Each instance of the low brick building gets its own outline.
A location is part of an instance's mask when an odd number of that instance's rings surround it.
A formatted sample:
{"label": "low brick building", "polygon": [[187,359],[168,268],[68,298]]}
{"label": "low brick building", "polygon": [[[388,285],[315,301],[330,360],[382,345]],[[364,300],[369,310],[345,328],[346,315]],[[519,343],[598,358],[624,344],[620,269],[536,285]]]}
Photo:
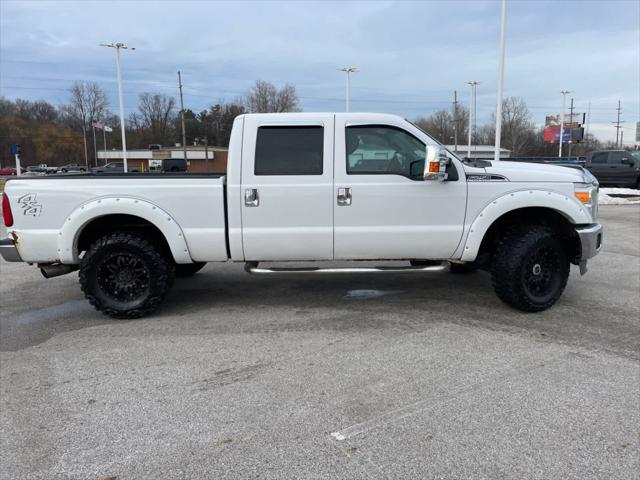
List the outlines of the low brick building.
{"label": "low brick building", "polygon": [[[187,160],[189,172],[215,172],[217,173],[226,172],[227,156],[229,150],[225,147],[219,147],[213,146],[205,148],[204,146],[187,146]],[[128,165],[137,167],[140,171],[152,171],[160,168],[163,159],[177,158],[180,159],[184,158],[184,151],[182,147],[166,147],[155,149],[139,149],[127,150]],[[98,151],[98,160],[103,164],[111,162],[123,161],[122,150],[110,150],[108,151]],[[205,155],[208,154],[208,160]]]}

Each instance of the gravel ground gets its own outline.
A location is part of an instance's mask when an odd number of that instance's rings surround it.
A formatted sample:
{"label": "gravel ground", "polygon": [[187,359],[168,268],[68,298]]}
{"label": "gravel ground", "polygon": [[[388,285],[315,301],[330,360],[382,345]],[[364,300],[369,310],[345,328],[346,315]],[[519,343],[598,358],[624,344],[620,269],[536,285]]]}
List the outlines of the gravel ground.
{"label": "gravel ground", "polygon": [[486,273],[459,276],[448,274],[367,276],[259,278],[246,275],[240,265],[209,265],[194,278],[178,281],[169,301],[154,317],[133,321],[114,321],[92,310],[79,291],[76,274],[45,281],[36,269],[22,264],[0,263],[0,477],[6,479],[279,478],[451,478],[632,479],[640,472],[640,206],[603,206],[599,212],[606,229],[603,252],[590,263],[590,273],[580,278],[575,266],[565,294],[555,308],[539,314],[522,314],[497,301]]}

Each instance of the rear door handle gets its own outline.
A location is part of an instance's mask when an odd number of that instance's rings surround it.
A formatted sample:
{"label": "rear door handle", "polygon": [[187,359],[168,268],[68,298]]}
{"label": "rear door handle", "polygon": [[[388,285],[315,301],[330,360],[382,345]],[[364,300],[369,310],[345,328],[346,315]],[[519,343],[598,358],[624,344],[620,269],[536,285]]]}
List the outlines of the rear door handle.
{"label": "rear door handle", "polygon": [[244,200],[244,202],[245,206],[250,207],[255,207],[259,206],[259,197],[258,190],[256,189],[245,189]]}
{"label": "rear door handle", "polygon": [[351,206],[352,201],[351,187],[343,187],[338,188],[337,201],[338,206]]}

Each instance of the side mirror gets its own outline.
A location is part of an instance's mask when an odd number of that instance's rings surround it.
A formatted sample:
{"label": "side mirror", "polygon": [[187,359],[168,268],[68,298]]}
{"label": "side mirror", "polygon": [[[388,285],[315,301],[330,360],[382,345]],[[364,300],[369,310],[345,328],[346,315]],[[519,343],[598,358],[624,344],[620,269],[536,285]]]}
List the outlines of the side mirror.
{"label": "side mirror", "polygon": [[441,181],[446,181],[448,177],[446,169],[450,162],[450,160],[445,149],[438,145],[426,146],[426,155],[424,173],[423,177],[425,181],[432,181],[436,180]]}
{"label": "side mirror", "polygon": [[621,159],[621,163],[624,164],[631,165],[632,163],[631,159],[627,157],[625,157]]}

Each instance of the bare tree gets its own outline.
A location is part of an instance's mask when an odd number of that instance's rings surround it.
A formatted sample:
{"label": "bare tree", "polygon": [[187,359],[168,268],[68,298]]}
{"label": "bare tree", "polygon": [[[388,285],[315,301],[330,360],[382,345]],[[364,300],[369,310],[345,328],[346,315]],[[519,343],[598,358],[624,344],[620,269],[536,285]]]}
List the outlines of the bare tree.
{"label": "bare tree", "polygon": [[85,156],[85,161],[88,167],[88,158],[86,141],[86,134],[89,124],[93,120],[101,120],[107,113],[109,103],[105,92],[96,82],[89,82],[75,81],[69,91],[71,96],[70,103],[61,108],[64,114],[70,117],[71,123],[80,123],[83,133]]}
{"label": "bare tree", "polygon": [[283,88],[279,90],[270,82],[261,80],[257,80],[254,85],[247,94],[245,102],[248,111],[254,113],[285,112],[291,112],[300,111],[295,86],[291,84],[286,84]]}
{"label": "bare tree", "polygon": [[468,124],[468,110],[461,106],[459,105],[455,119],[452,111],[444,110],[440,110],[436,111],[426,118],[423,117],[416,120],[415,123],[421,128],[440,142],[446,144],[453,144],[456,127],[458,130],[457,134],[459,144],[465,143],[466,139]]}
{"label": "bare tree", "polygon": [[138,107],[139,113],[132,116],[133,125],[138,127],[147,131],[149,140],[155,143],[166,143],[172,126],[173,115],[173,111],[175,107],[175,98],[160,94],[156,94],[144,93],[139,96],[139,103]]}
{"label": "bare tree", "polygon": [[512,151],[512,155],[519,156],[526,152],[527,148],[535,141],[535,125],[531,122],[529,111],[523,98],[519,97],[508,97],[504,99],[502,109],[502,135],[501,142],[504,146]]}

